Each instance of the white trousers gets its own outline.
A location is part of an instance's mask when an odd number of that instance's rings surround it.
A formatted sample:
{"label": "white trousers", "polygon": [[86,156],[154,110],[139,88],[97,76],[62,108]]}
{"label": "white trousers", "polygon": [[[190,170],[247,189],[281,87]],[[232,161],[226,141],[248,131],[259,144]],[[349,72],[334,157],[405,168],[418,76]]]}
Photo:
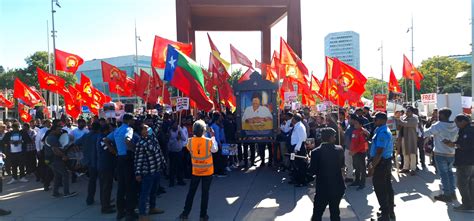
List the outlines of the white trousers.
{"label": "white trousers", "polygon": [[404,162],[403,169],[408,170],[416,170],[416,162],[417,158],[416,154],[403,154],[404,158]]}

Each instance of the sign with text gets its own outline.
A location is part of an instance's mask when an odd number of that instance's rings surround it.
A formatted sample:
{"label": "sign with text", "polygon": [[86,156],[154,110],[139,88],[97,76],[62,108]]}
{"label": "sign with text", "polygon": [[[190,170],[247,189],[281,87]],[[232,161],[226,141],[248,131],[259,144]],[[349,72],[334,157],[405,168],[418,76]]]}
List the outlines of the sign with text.
{"label": "sign with text", "polygon": [[377,111],[386,112],[386,107],[387,95],[385,94],[376,94],[375,93],[373,102],[374,106],[374,111]]}
{"label": "sign with text", "polygon": [[295,91],[291,91],[287,92],[284,92],[284,96],[285,102],[295,102],[297,99],[297,92]]}
{"label": "sign with text", "polygon": [[176,106],[176,110],[178,111],[185,110],[189,110],[189,98],[187,97],[180,97],[178,98],[177,99]]}
{"label": "sign with text", "polygon": [[431,93],[427,94],[421,94],[421,100],[423,104],[435,104],[437,100],[437,94],[435,93]]}

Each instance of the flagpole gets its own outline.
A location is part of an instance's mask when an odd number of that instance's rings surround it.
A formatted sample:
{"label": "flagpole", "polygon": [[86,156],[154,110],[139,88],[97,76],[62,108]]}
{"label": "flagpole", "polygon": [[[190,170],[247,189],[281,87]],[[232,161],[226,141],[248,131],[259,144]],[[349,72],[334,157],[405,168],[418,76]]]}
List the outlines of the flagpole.
{"label": "flagpole", "polygon": [[[5,119],[8,119],[8,107],[5,107]],[[8,101],[8,89],[5,88],[5,97]]]}
{"label": "flagpole", "polygon": [[[414,49],[413,36],[414,38],[413,29],[413,16],[412,14],[411,21],[411,45],[412,59],[412,63],[414,67]],[[411,86],[412,94],[412,104],[414,107],[415,103],[415,97],[414,83],[415,79],[414,78],[414,73],[415,75],[413,68],[411,73],[412,77],[412,88]]]}

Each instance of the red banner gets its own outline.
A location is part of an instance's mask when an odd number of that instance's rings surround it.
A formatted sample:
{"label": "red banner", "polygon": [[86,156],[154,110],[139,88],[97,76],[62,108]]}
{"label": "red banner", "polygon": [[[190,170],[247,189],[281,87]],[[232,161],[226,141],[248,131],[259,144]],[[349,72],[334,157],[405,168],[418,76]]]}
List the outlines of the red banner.
{"label": "red banner", "polygon": [[387,106],[386,108],[387,96],[386,94],[376,94],[375,93],[373,102],[374,106],[374,111],[377,111],[386,112]]}

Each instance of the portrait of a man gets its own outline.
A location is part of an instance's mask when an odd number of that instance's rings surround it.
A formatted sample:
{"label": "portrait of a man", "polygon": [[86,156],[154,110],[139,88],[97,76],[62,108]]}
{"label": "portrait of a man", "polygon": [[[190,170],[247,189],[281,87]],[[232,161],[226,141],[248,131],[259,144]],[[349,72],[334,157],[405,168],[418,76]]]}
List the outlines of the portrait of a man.
{"label": "portrait of a man", "polygon": [[251,97],[251,101],[250,105],[245,108],[242,117],[242,129],[245,130],[256,131],[260,131],[271,130],[273,126],[273,117],[271,112],[269,108],[262,103],[262,98],[265,92],[252,92]]}

